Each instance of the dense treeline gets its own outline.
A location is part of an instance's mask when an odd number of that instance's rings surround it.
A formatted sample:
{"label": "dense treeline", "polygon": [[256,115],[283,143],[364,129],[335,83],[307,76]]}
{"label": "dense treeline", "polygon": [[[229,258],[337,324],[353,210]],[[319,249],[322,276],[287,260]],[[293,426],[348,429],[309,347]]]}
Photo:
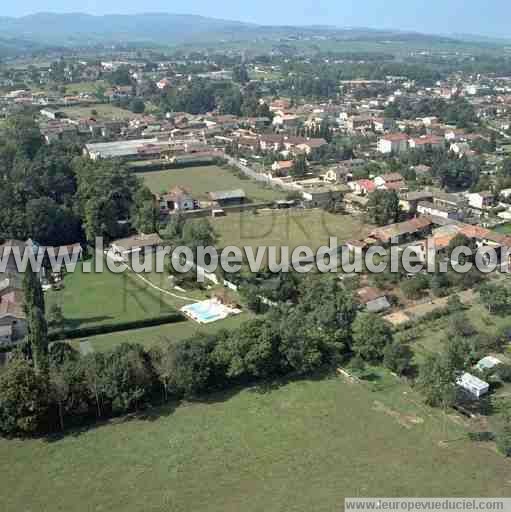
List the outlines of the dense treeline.
{"label": "dense treeline", "polygon": [[387,116],[397,119],[401,118],[406,119],[415,119],[421,117],[435,116],[445,123],[457,126],[459,128],[471,128],[477,121],[477,117],[474,108],[468,101],[463,98],[458,98],[453,101],[449,102],[441,98],[425,98],[418,101],[411,101],[407,99],[398,99],[387,107],[385,112]]}
{"label": "dense treeline", "polygon": [[[218,113],[250,117],[272,117],[267,104],[259,105],[259,96],[253,85],[243,89],[235,83],[228,81],[210,81],[202,79],[195,79],[181,87],[169,89],[160,99],[160,106],[163,111],[178,112],[187,112],[193,114],[204,114],[218,109]],[[242,67],[236,69],[234,74],[236,79],[242,83],[248,81],[248,76]]]}
{"label": "dense treeline", "polygon": [[424,165],[431,167],[431,176],[425,179],[436,178],[444,189],[449,190],[465,190],[474,186],[479,182],[483,165],[481,158],[476,157],[468,158],[464,156],[460,158],[456,155],[444,149],[427,149],[423,150],[411,150],[396,157],[390,157],[389,162],[394,170],[401,173],[408,180],[413,180],[418,179],[413,170],[413,166]]}
{"label": "dense treeline", "polygon": [[0,136],[0,160],[2,164],[0,175],[2,182],[0,189],[0,239],[15,238],[24,240],[30,237],[42,244],[56,246],[87,240],[93,241],[96,235],[114,239],[120,232],[119,220],[133,218],[136,228],[153,224],[151,212],[145,207],[149,199],[148,192],[137,178],[116,161],[106,161],[94,162],[81,157],[80,146],[72,144],[44,144],[39,130],[31,115],[21,115],[9,119]]}
{"label": "dense treeline", "polygon": [[46,433],[142,409],[162,401],[193,397],[221,389],[245,384],[260,379],[271,379],[289,375],[307,375],[325,366],[341,362],[353,354],[365,361],[377,363],[388,357],[389,365],[398,363],[386,347],[392,344],[392,329],[381,319],[369,314],[358,315],[358,306],[348,290],[342,288],[335,279],[306,276],[298,285],[296,305],[282,304],[267,314],[245,322],[240,328],[211,335],[198,335],[190,339],[178,341],[169,339],[147,352],[137,344],[124,344],[109,352],[99,352],[82,356],[65,343],[55,343],[50,348],[45,369],[41,371],[41,361],[36,365],[28,350],[19,350],[0,376],[0,431],[7,435],[30,435]]}

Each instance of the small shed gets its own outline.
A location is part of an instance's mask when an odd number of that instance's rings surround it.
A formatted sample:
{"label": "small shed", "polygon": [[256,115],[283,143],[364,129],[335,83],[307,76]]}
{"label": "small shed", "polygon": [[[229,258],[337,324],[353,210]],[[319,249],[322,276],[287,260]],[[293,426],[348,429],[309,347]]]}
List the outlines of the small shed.
{"label": "small shed", "polygon": [[487,356],[483,358],[477,363],[476,368],[480,371],[485,371],[490,370],[502,363],[498,358],[491,356]]}
{"label": "small shed", "polygon": [[469,373],[465,372],[458,378],[457,382],[458,386],[459,386],[469,393],[474,397],[478,399],[489,391],[489,384],[482,380]]}
{"label": "small shed", "polygon": [[367,311],[371,313],[379,313],[387,310],[391,308],[391,305],[386,297],[379,297],[379,298],[367,302],[366,307]]}
{"label": "small shed", "polygon": [[244,203],[246,199],[246,195],[244,190],[241,189],[222,191],[209,192],[209,199],[220,207],[229,206],[240,205]]}

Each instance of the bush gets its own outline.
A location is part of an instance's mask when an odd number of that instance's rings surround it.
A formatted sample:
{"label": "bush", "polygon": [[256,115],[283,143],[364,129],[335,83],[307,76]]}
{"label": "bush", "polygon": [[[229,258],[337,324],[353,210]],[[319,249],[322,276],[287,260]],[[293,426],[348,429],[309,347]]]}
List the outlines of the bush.
{"label": "bush", "polygon": [[428,288],[429,284],[428,278],[421,274],[416,276],[411,279],[403,281],[400,287],[402,291],[406,298],[411,299],[417,299],[422,296],[424,291]]}
{"label": "bush", "polygon": [[139,114],[140,114],[144,113],[145,109],[145,105],[142,99],[137,98],[132,100],[129,106],[129,110],[134,113]]}
{"label": "bush", "polygon": [[406,373],[410,370],[411,364],[413,357],[413,353],[409,346],[398,341],[394,341],[386,346],[384,350],[384,365],[389,369],[399,375],[402,375]]}
{"label": "bush", "polygon": [[497,374],[498,376],[502,381],[507,383],[511,382],[511,365],[506,364],[502,364],[498,366],[497,370]]}

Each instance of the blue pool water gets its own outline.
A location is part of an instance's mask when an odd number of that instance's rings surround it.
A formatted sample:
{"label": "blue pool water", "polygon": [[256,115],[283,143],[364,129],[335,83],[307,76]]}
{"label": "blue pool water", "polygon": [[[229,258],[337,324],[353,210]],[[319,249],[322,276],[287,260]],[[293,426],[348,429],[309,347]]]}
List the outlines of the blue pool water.
{"label": "blue pool water", "polygon": [[219,312],[214,310],[209,304],[196,303],[190,305],[185,308],[195,315],[199,320],[204,322],[216,320],[222,318],[222,316]]}

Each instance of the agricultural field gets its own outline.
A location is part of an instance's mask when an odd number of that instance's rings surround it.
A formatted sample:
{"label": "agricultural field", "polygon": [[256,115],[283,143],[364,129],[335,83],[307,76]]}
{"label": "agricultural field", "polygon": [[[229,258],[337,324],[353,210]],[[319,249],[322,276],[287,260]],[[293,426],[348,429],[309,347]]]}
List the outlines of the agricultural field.
{"label": "agricultural field", "polygon": [[259,246],[282,246],[287,245],[291,249],[301,245],[306,245],[314,250],[323,245],[328,245],[330,237],[337,237],[339,245],[347,240],[366,236],[372,228],[355,217],[348,215],[331,214],[320,209],[308,210],[288,209],[290,210],[260,210],[257,214],[249,213],[228,214],[227,216],[210,220],[219,238],[218,246],[224,247],[229,245],[242,246],[251,246],[255,248]]}
{"label": "agricultural field", "polygon": [[143,417],[115,420],[60,437],[37,440],[0,440],[0,459],[9,464],[2,481],[2,505],[5,510],[67,511],[97,510],[200,512],[254,512],[259,511],[330,512],[343,509],[343,497],[368,496],[511,496],[511,462],[494,451],[489,444],[468,441],[466,419],[422,406],[420,399],[407,385],[387,374],[375,371],[369,380],[349,383],[336,377],[286,382],[211,395],[207,399],[150,409]]}
{"label": "agricultural field", "polygon": [[95,116],[97,119],[106,121],[114,119],[121,120],[125,120],[134,119],[140,116],[140,114],[135,114],[125,109],[120,108],[110,104],[96,104],[85,107],[80,107],[76,106],[70,107],[65,107],[58,110],[64,113],[68,117],[72,119],[77,119],[91,116],[93,110],[97,112]]}
{"label": "agricultural field", "polygon": [[140,176],[153,193],[160,193],[169,191],[173,186],[181,186],[189,189],[198,200],[208,200],[207,192],[237,189],[242,188],[246,193],[249,199],[253,201],[265,201],[281,199],[285,198],[285,193],[270,188],[249,179],[242,179],[230,170],[217,166],[211,165],[177,169],[139,173]]}

